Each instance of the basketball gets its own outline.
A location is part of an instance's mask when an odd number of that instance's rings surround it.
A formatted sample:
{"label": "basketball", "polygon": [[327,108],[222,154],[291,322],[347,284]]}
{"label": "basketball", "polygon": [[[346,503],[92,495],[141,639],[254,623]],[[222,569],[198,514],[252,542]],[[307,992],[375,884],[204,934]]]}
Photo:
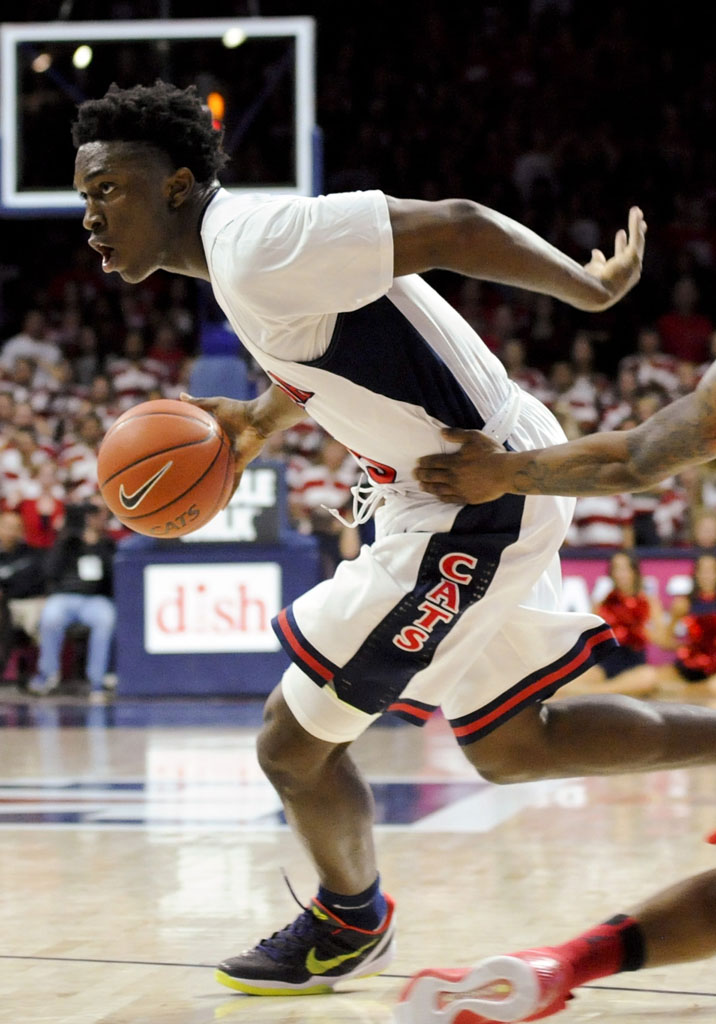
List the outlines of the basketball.
{"label": "basketball", "polygon": [[160,399],[142,403],[129,409],[114,422],[103,438],[98,453],[97,474],[100,491],[107,506],[122,523],[135,532],[149,536],[163,538],[181,537],[197,530],[211,519],[228,501],[234,485],[234,460],[230,440],[215,418],[200,408],[178,400]]}

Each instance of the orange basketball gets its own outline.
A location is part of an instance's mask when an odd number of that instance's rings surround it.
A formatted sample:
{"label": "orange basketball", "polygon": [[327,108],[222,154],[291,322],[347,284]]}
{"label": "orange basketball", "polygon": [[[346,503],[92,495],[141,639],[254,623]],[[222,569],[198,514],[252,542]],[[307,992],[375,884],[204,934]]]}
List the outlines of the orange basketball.
{"label": "orange basketball", "polygon": [[179,537],[193,532],[209,521],[227,502],[233,490],[234,476],[234,460],[230,441],[215,418],[200,408],[177,400],[161,399],[138,404],[122,414],[107,431],[98,451],[97,475],[101,494],[108,507],[120,521],[135,532],[161,538]]}

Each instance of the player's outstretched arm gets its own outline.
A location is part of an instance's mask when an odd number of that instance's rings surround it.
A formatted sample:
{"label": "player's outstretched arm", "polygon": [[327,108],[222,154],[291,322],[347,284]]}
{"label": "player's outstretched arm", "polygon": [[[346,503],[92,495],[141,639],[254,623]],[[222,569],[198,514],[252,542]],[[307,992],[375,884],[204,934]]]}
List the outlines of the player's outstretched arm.
{"label": "player's outstretched arm", "polygon": [[617,231],[613,254],[608,260],[600,250],[593,250],[590,261],[583,266],[519,223],[473,201],[452,199],[436,202],[388,198],[394,244],[394,276],[400,276],[435,269],[447,269],[469,276],[547,294],[579,309],[596,312],[606,309],[621,299],[639,281],[645,244],[646,224],[641,210],[635,206],[629,210],[628,229]]}
{"label": "player's outstretched arm", "polygon": [[496,499],[505,493],[584,496],[638,491],[690,466],[710,461],[716,457],[716,365],[695,391],[665,407],[642,424],[630,430],[596,433],[553,447],[523,452],[510,452],[479,431],[447,430],[442,433],[447,440],[461,445],[454,453],[426,456],[419,461],[415,474],[423,489],[444,501],[456,503],[479,503]]}

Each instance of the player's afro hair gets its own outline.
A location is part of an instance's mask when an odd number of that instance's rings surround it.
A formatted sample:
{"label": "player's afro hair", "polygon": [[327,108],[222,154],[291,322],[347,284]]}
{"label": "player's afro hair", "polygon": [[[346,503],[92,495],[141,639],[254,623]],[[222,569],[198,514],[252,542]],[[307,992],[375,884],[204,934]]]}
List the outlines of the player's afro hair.
{"label": "player's afro hair", "polygon": [[227,159],[222,147],[222,131],[214,129],[210,111],[204,107],[194,85],[182,90],[158,79],[152,87],[139,85],[123,90],[115,84],[111,85],[104,98],[84,101],[78,108],[77,118],[72,125],[72,137],[75,148],[93,141],[115,141],[148,143],[166,153],[176,168],[188,167],[201,184],[214,181]]}

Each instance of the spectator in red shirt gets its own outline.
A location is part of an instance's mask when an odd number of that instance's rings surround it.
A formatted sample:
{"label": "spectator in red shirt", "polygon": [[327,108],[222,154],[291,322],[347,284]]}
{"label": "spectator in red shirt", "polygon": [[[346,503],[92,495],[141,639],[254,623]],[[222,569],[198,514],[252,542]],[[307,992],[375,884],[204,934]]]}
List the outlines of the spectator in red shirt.
{"label": "spectator in red shirt", "polygon": [[187,354],[181,343],[178,332],[170,322],[166,321],[159,324],[155,331],[149,347],[146,354],[148,362],[156,363],[161,369],[163,379],[173,383],[176,379]]}
{"label": "spectator in red shirt", "polygon": [[49,461],[38,466],[33,478],[24,485],[21,499],[16,507],[22,520],[26,542],[31,548],[52,548],[64,521],[65,510],[64,489],[58,479],[57,470],[53,462]]}
{"label": "spectator in red shirt", "polygon": [[698,311],[700,295],[697,285],[691,276],[686,275],[679,278],[672,291],[671,309],[657,320],[657,326],[665,352],[674,356],[678,359],[700,364],[708,358],[710,338],[714,330],[714,325],[710,318]]}

